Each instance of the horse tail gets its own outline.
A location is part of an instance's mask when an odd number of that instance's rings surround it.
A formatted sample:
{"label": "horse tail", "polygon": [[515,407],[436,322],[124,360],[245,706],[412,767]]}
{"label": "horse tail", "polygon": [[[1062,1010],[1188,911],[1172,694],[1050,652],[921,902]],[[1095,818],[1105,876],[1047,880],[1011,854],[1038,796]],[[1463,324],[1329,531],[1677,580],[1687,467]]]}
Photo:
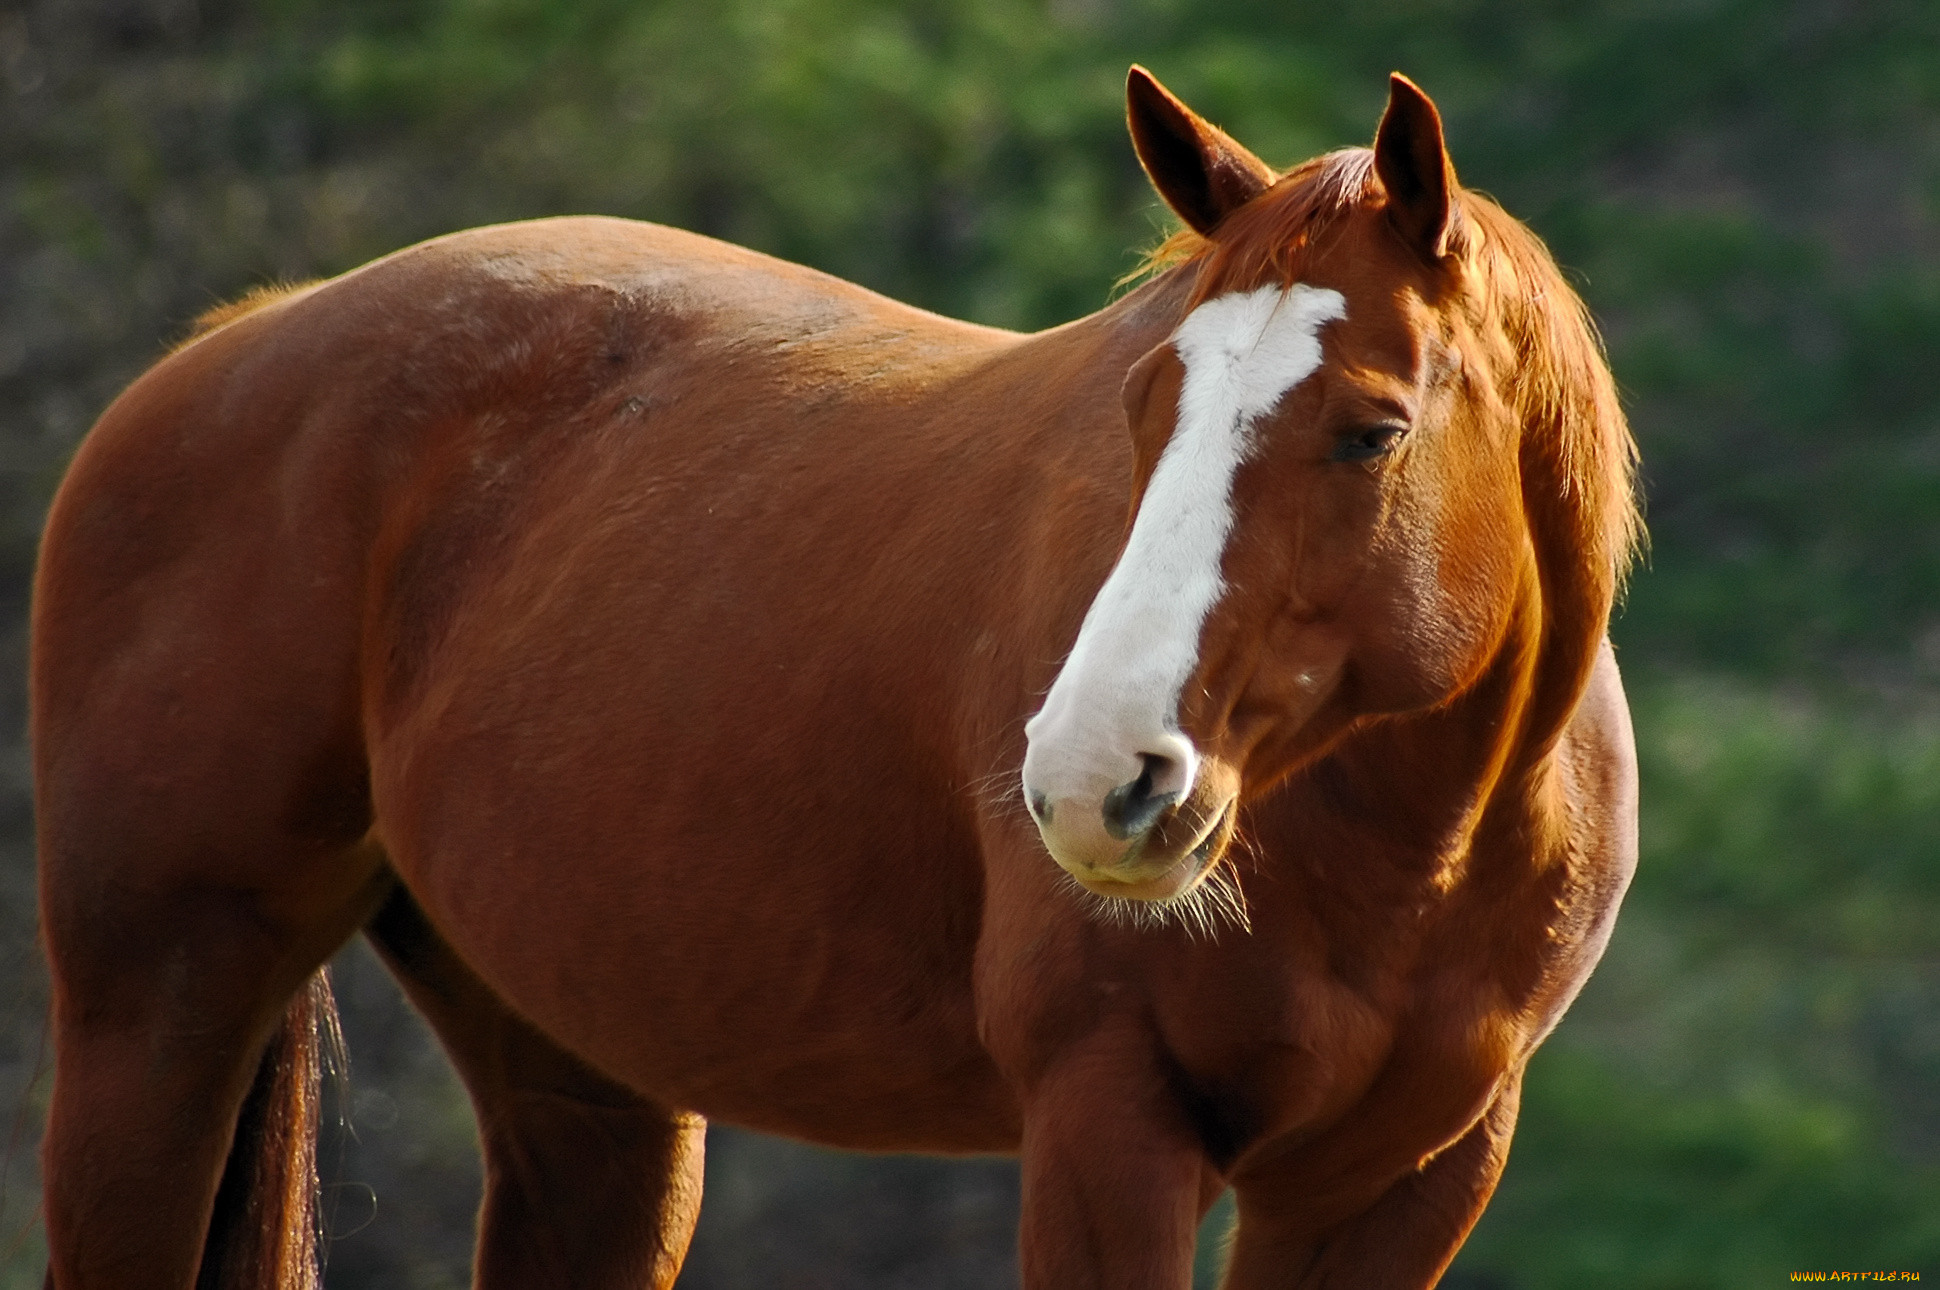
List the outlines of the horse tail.
{"label": "horse tail", "polygon": [[253,1085],[244,1101],[212,1215],[195,1290],[322,1290],[317,1143],[321,1114],[322,1074],[327,1060],[341,1069],[342,1033],[327,968],[319,968],[291,1001],[258,1066]]}

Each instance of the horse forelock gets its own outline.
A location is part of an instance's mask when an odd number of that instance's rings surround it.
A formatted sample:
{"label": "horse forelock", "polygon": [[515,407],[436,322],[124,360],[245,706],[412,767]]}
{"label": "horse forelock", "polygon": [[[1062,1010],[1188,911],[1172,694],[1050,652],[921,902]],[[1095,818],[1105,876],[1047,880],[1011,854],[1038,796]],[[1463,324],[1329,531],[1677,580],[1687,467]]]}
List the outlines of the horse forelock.
{"label": "horse forelock", "polygon": [[1211,238],[1188,228],[1176,232],[1148,254],[1133,276],[1181,266],[1194,274],[1194,286],[1186,305],[1187,311],[1213,297],[1276,280],[1288,287],[1300,280],[1314,247],[1343,216],[1380,197],[1371,149],[1348,148],[1316,157],[1284,173],[1266,192],[1230,215]]}

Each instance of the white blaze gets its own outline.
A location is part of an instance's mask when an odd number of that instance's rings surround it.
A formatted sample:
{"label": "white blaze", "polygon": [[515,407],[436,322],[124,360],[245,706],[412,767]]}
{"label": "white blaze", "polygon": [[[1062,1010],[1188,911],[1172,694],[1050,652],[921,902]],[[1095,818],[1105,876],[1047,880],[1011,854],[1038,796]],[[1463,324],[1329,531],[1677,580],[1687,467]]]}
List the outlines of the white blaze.
{"label": "white blaze", "polygon": [[1150,479],[1123,554],[1094,600],[1068,658],[1038,714],[1027,724],[1026,791],[1056,804],[1069,801],[1101,802],[1108,791],[1141,775],[1141,753],[1167,757],[1175,770],[1157,790],[1188,792],[1196,773],[1196,753],[1176,724],[1181,690],[1194,667],[1204,620],[1225,589],[1220,566],[1232,523],[1232,483],[1252,444],[1251,426],[1321,364],[1320,327],[1345,315],[1345,299],[1336,291],[1297,285],[1284,292],[1275,285],[1218,297],[1196,307],[1171,337],[1185,370],[1175,427]]}

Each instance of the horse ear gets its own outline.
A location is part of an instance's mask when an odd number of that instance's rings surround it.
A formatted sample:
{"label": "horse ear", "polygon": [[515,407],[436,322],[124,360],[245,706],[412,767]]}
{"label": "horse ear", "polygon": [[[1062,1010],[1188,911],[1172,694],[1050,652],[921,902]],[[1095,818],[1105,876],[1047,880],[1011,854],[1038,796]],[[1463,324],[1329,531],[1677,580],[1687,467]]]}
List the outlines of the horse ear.
{"label": "horse ear", "polygon": [[1132,65],[1127,80],[1127,122],[1138,158],[1160,196],[1194,231],[1209,235],[1227,215],[1270,186],[1278,175],[1251,152],[1199,116],[1169,92],[1142,66]]}
{"label": "horse ear", "polygon": [[1403,74],[1394,72],[1390,81],[1390,98],[1374,143],[1375,168],[1388,196],[1388,217],[1403,239],[1434,263],[1446,257],[1459,243],[1459,209],[1454,203],[1457,183],[1452,163],[1447,156],[1440,115],[1429,97]]}

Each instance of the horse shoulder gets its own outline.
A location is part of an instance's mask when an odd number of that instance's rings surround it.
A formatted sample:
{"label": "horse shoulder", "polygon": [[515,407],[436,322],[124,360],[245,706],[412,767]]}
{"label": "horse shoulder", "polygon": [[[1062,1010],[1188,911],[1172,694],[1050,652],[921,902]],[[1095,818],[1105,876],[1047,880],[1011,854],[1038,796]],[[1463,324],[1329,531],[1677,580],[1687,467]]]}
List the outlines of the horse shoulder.
{"label": "horse shoulder", "polygon": [[1588,852],[1597,857],[1612,914],[1633,873],[1638,858],[1638,765],[1631,716],[1611,642],[1606,639],[1601,645],[1586,691],[1565,734],[1564,753],[1570,766],[1574,814]]}
{"label": "horse shoulder", "polygon": [[1552,1030],[1584,985],[1608,945],[1621,901],[1633,876],[1638,856],[1638,770],[1631,719],[1612,644],[1602,640],[1585,690],[1558,743],[1553,760],[1555,800],[1559,802],[1553,858],[1560,861],[1554,912],[1546,931],[1553,958],[1539,1011],[1537,1042]]}

